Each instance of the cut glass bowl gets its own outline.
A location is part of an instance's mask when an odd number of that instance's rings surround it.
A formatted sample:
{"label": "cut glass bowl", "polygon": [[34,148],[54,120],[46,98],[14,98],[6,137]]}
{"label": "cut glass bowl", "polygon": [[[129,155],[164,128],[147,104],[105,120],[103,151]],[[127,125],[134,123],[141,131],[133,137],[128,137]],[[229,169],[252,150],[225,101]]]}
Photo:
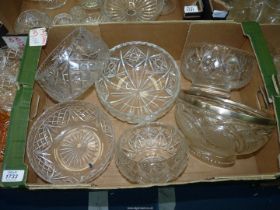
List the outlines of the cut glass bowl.
{"label": "cut glass bowl", "polygon": [[103,13],[112,21],[146,21],[155,20],[159,16],[162,11],[164,4],[164,0],[117,0],[119,1],[113,0],[105,0],[102,9]]}
{"label": "cut glass bowl", "polygon": [[235,162],[237,156],[252,154],[264,146],[266,142],[270,139],[276,124],[273,117],[262,111],[256,110],[242,104],[225,99],[200,95],[200,96],[193,94],[188,91],[181,91],[177,101],[175,115],[178,127],[182,130],[187,139],[191,154],[203,161],[210,164],[222,167],[232,166]]}
{"label": "cut glass bowl", "polygon": [[171,126],[158,123],[149,123],[147,124],[139,125],[131,129],[125,131],[118,141],[116,148],[116,164],[123,176],[133,183],[165,183],[178,178],[185,169],[187,165],[188,157],[188,150],[185,138],[177,128]]}
{"label": "cut glass bowl", "polygon": [[175,61],[170,54],[161,48],[151,43],[134,41],[121,44],[116,46],[110,50],[111,54],[110,61],[101,78],[95,85],[98,96],[101,102],[108,111],[114,116],[123,121],[126,121],[130,123],[141,123],[155,120],[165,114],[172,106],[179,92],[180,86],[180,72]]}
{"label": "cut glass bowl", "polygon": [[214,92],[217,94],[228,96],[231,90],[241,88],[248,84],[252,77],[253,73],[254,61],[254,57],[250,54],[245,51],[235,48],[217,44],[203,43],[194,43],[187,46],[184,50],[181,60],[181,70],[184,76],[188,79],[192,81],[192,88],[200,89],[205,91]]}
{"label": "cut glass bowl", "polygon": [[68,101],[76,98],[83,94],[89,87],[93,85],[95,81],[99,79],[103,70],[107,64],[109,59],[109,50],[105,42],[100,38],[83,28],[80,28],[75,30],[62,41],[50,54],[37,71],[36,79],[40,85],[48,94],[53,99],[60,102]]}
{"label": "cut glass bowl", "polygon": [[26,150],[29,162],[34,171],[44,180],[51,183],[60,184],[68,184],[87,183],[98,177],[106,168],[109,164],[113,155],[114,143],[114,135],[111,122],[107,116],[95,105],[81,101],[72,101],[58,104],[48,109],[36,119],[31,128],[28,137]]}
{"label": "cut glass bowl", "polygon": [[47,28],[51,26],[51,18],[45,13],[38,10],[27,10],[23,12],[18,16],[18,17],[15,24],[15,32],[18,34],[28,34],[30,29],[38,27],[43,27]]}
{"label": "cut glass bowl", "polygon": [[20,66],[20,52],[9,48],[0,48],[0,109],[2,109],[8,112],[10,112],[12,108],[17,89],[18,87],[17,82],[17,78]]}
{"label": "cut glass bowl", "polygon": [[57,14],[53,19],[52,24],[55,25],[63,25],[72,24],[74,23],[74,19],[72,15],[67,13],[59,13],[61,14]]}

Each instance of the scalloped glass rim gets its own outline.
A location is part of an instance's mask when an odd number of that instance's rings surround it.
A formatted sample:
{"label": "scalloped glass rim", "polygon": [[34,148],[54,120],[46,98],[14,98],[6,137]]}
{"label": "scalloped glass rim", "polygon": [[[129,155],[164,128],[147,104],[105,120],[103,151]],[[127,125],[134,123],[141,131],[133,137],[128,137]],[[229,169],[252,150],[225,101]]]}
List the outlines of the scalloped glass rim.
{"label": "scalloped glass rim", "polygon": [[180,77],[181,75],[180,70],[176,63],[174,59],[167,51],[160,47],[152,43],[140,41],[133,41],[129,42],[126,42],[118,45],[110,49],[111,54],[113,53],[112,52],[122,48],[122,47],[140,45],[146,46],[157,49],[158,50],[162,52],[171,61],[174,66],[177,73],[177,82],[176,91],[173,93],[172,100],[168,100],[170,101],[164,105],[166,106],[161,107],[161,110],[158,110],[149,115],[149,120],[145,119],[145,116],[144,116],[140,118],[132,118],[131,115],[126,114],[123,112],[119,111],[105,101],[104,101],[102,95],[101,97],[101,92],[102,92],[99,86],[99,82],[103,77],[98,81],[95,84],[96,91],[100,102],[106,109],[110,114],[122,121],[125,121],[129,123],[136,124],[146,122],[150,122],[155,120],[165,115],[172,107],[173,106],[180,91]]}

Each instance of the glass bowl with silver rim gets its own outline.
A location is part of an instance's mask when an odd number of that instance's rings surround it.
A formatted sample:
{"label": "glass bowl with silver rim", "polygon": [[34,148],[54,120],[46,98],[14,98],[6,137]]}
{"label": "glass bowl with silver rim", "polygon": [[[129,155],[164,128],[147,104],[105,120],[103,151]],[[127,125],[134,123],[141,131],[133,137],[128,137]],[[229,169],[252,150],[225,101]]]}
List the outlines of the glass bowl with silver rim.
{"label": "glass bowl with silver rim", "polygon": [[99,37],[81,27],[74,30],[55,48],[40,66],[36,75],[36,79],[40,85],[52,99],[61,102],[72,100],[77,98],[82,95],[85,91],[93,85],[95,81],[99,79],[104,68],[106,67],[109,60],[109,50],[105,42]]}
{"label": "glass bowl with silver rim", "polygon": [[181,59],[181,70],[185,78],[191,80],[192,84],[191,88],[195,90],[199,90],[220,95],[222,97],[230,97],[230,90],[242,88],[247,85],[252,78],[255,61],[254,56],[245,51],[232,47],[218,44],[206,43],[193,43],[185,46]]}
{"label": "glass bowl with silver rim", "polygon": [[120,22],[127,21],[145,21],[156,20],[159,15],[161,14],[164,4],[164,0],[117,0],[119,1],[111,0],[105,0],[103,5],[102,8],[103,13],[107,16],[109,20],[114,21]]}
{"label": "glass bowl with silver rim", "polygon": [[120,120],[135,124],[151,121],[153,121],[161,117],[171,109],[179,92],[180,86],[180,71],[173,57],[166,51],[160,47],[152,43],[137,41],[123,43],[114,47],[110,50],[111,57],[106,69],[104,69],[102,77],[95,83],[96,90],[100,101],[107,110],[114,116]]}
{"label": "glass bowl with silver rim", "polygon": [[186,137],[190,149],[190,153],[204,162],[221,167],[225,167],[234,165],[237,156],[248,155],[254,153],[264,146],[271,136],[276,124],[274,118],[266,113],[233,101],[216,97],[211,97],[208,95],[196,95],[188,91],[181,91],[177,100],[175,116],[177,124]]}
{"label": "glass bowl with silver rim", "polygon": [[114,134],[111,122],[106,114],[101,111],[97,106],[83,101],[70,101],[52,106],[41,114],[32,125],[28,136],[26,150],[29,163],[38,176],[49,183],[60,184],[69,184],[88,183],[98,177],[106,168],[109,164],[112,158],[114,149]]}
{"label": "glass bowl with silver rim", "polygon": [[174,180],[180,176],[187,166],[188,158],[188,149],[185,138],[181,132],[175,127],[158,123],[149,123],[145,124],[139,125],[125,131],[120,138],[116,147],[116,164],[122,175],[127,178],[130,182],[137,183],[165,183]]}

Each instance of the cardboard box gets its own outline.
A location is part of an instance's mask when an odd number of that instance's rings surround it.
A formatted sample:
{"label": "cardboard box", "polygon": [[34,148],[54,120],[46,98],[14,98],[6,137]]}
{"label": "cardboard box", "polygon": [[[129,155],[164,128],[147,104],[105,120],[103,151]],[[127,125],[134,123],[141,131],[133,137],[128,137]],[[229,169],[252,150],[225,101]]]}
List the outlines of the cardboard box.
{"label": "cardboard box", "polygon": [[[280,34],[280,26],[260,26],[255,23],[244,23],[243,25],[235,23],[216,23],[202,22],[198,23],[178,21],[172,22],[132,23],[121,23],[86,26],[87,29],[100,36],[107,43],[110,48],[118,44],[129,41],[147,41],[158,45],[169,52],[179,64],[182,51],[185,45],[195,42],[208,42],[222,44],[242,49],[256,55],[259,66],[255,65],[253,79],[247,86],[239,90],[232,92],[231,97],[236,101],[241,102],[257,109],[256,97],[261,87],[265,88],[270,104],[269,111],[280,117],[280,99],[274,86],[272,77],[276,72],[264,38],[262,32],[273,46],[280,46],[280,42],[277,38]],[[26,47],[21,72],[18,79],[20,88],[17,93],[12,113],[12,122],[9,132],[8,143],[2,170],[18,171],[23,176],[21,181],[1,183],[6,187],[17,187],[22,186],[32,189],[69,189],[73,188],[100,189],[108,189],[129,188],[148,187],[153,185],[141,185],[129,183],[119,172],[113,160],[105,172],[91,183],[79,185],[54,185],[46,183],[37,176],[29,165],[25,153],[25,146],[28,130],[36,118],[48,107],[55,104],[34,81],[34,77],[40,53],[40,47]],[[199,182],[211,182],[231,180],[251,180],[276,179],[280,173],[278,161],[279,149],[279,137],[276,129],[271,139],[260,151],[243,159],[238,159],[233,167],[225,168],[219,168],[208,165],[190,155],[189,165],[185,172],[175,181],[163,185],[178,185]],[[52,51],[67,34],[74,30],[75,26],[53,27],[49,32],[48,43],[42,50],[40,62]],[[110,115],[115,131],[116,141],[124,129],[134,126],[120,121]],[[96,104],[104,111],[98,100],[94,87],[85,93],[80,99]],[[174,118],[174,108],[158,121],[176,125]],[[182,77],[181,87],[186,89],[190,87],[190,82]]]}

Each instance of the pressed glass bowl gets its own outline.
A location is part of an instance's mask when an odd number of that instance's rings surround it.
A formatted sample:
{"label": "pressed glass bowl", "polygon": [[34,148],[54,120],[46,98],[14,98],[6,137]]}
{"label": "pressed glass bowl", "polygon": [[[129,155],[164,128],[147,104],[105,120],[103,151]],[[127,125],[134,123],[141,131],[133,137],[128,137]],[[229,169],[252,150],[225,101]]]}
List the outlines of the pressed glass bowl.
{"label": "pressed glass bowl", "polygon": [[51,26],[51,18],[45,13],[38,10],[27,10],[23,12],[18,16],[18,17],[15,24],[15,32],[18,34],[24,34],[29,33],[29,30],[33,28],[39,27],[43,27],[47,28]]}
{"label": "pressed glass bowl", "polygon": [[103,3],[103,0],[80,0],[80,6],[85,9],[99,9]]}
{"label": "pressed glass bowl", "polygon": [[223,45],[204,43],[194,43],[187,46],[184,50],[181,60],[181,70],[184,76],[188,79],[192,81],[192,88],[202,89],[205,91],[209,90],[221,95],[225,95],[225,97],[228,97],[230,91],[234,89],[238,89],[244,87],[251,79],[253,74],[254,58],[252,55],[246,52],[239,49]]}
{"label": "pressed glass bowl", "polygon": [[152,121],[164,115],[172,106],[179,92],[180,84],[180,72],[175,61],[168,52],[153,44],[145,42],[138,42],[134,41],[121,44],[111,49],[111,57],[107,68],[103,71],[103,75],[99,81],[95,85],[98,96],[101,102],[108,111],[114,116],[123,121],[126,121],[130,123],[142,123],[148,121]]}
{"label": "pressed glass bowl", "polygon": [[105,0],[102,9],[103,13],[112,21],[144,21],[155,20],[159,16],[162,11],[164,4],[164,0],[117,0],[119,1],[113,0]]}
{"label": "pressed glass bowl", "polygon": [[187,165],[188,155],[188,150],[185,138],[177,128],[171,126],[158,123],[149,123],[136,126],[134,128],[126,130],[120,138],[116,147],[116,163],[122,175],[132,182],[137,183],[164,183],[175,179],[183,172]]}
{"label": "pressed glass bowl", "polygon": [[51,183],[62,184],[88,183],[100,175],[110,163],[113,154],[114,144],[114,135],[112,126],[109,119],[99,108],[92,104],[80,101],[72,101],[58,104],[48,109],[41,115],[36,120],[32,126],[29,133],[26,147],[28,160],[34,171],[44,180]]}
{"label": "pressed glass bowl", "polygon": [[17,78],[20,66],[20,52],[7,48],[0,48],[0,109],[2,109],[9,112],[11,111],[18,86],[17,83]]}
{"label": "pressed glass bowl", "polygon": [[181,91],[178,98],[176,106],[176,113],[175,113],[177,124],[186,137],[191,153],[203,161],[216,166],[225,167],[233,165],[237,156],[252,154],[262,148],[270,138],[272,133],[275,128],[275,122],[273,118],[265,113],[251,108],[242,104],[231,101],[230,100],[206,96],[199,96],[186,91]]}
{"label": "pressed glass bowl", "polygon": [[41,65],[36,74],[36,79],[40,85],[48,94],[52,98],[57,101],[62,102],[75,99],[84,93],[89,87],[93,85],[96,80],[98,80],[109,59],[109,50],[105,42],[100,38],[83,28],[80,28],[75,30],[66,37],[51,53],[48,57]]}
{"label": "pressed glass bowl", "polygon": [[75,23],[73,22],[75,21],[72,15],[67,13],[59,13],[61,14],[57,14],[53,19],[52,24],[55,25],[63,25]]}

